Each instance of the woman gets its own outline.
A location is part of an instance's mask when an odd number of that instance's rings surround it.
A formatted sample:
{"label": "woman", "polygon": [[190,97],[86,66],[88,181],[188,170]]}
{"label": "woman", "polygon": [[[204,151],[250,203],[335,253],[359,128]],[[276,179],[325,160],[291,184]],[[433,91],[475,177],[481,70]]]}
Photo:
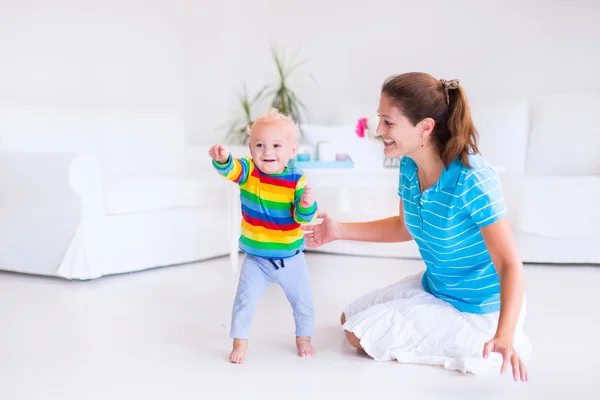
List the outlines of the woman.
{"label": "woman", "polygon": [[518,353],[524,355],[532,351],[522,327],[525,315],[523,269],[508,221],[500,183],[493,168],[480,156],[477,145],[477,133],[472,121],[466,96],[458,81],[438,80],[425,73],[409,73],[388,78],[383,84],[379,107],[380,122],[376,131],[383,137],[386,157],[401,157],[399,191],[399,215],[380,220],[360,223],[339,223],[325,213],[321,224],[304,227],[307,246],[314,248],[337,239],[372,242],[400,242],[415,240],[426,265],[425,272],[363,296],[347,306],[341,317],[348,342],[378,360],[396,360],[400,362],[442,365],[449,369],[475,373],[500,364],[502,374],[511,364],[515,380],[528,380],[527,370]]}

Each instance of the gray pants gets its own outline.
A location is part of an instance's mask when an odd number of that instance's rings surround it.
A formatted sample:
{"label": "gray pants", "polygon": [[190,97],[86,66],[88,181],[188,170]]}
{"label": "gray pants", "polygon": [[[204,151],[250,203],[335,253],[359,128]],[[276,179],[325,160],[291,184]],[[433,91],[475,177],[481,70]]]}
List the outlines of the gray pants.
{"label": "gray pants", "polygon": [[268,259],[246,255],[242,267],[233,308],[230,336],[237,339],[247,339],[253,315],[257,304],[267,288],[272,282],[280,285],[292,307],[296,328],[296,336],[305,337],[311,337],[314,332],[314,309],[308,271],[304,253],[300,252],[296,255],[285,259]]}

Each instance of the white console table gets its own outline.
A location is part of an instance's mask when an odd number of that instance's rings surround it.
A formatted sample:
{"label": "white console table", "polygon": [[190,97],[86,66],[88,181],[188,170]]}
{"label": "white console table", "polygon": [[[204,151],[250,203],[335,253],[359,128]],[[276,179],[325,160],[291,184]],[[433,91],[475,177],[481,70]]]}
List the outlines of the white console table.
{"label": "white console table", "polygon": [[[350,198],[350,189],[357,188],[379,188],[394,185],[398,186],[399,174],[399,168],[382,168],[375,169],[359,169],[355,168],[341,169],[305,169],[303,170],[307,176],[307,181],[309,185],[317,187],[332,187],[337,189],[337,208],[341,211],[348,211],[351,203]],[[241,218],[241,209],[238,185],[230,185],[229,206],[230,258],[232,269],[235,273],[239,272],[239,246],[238,242],[240,234]],[[502,166],[498,166],[494,168],[499,174],[507,172],[507,168]]]}
{"label": "white console table", "polygon": [[[346,169],[304,169],[307,179],[309,185],[317,187],[333,187],[338,189],[337,196],[338,207],[343,210],[348,209],[350,202],[349,188],[368,188],[397,185],[399,177],[399,168],[383,168],[367,170],[352,168]],[[230,259],[233,272],[235,273],[239,272],[239,246],[238,242],[240,234],[241,218],[241,209],[239,189],[238,185],[230,185],[229,198],[229,207]]]}

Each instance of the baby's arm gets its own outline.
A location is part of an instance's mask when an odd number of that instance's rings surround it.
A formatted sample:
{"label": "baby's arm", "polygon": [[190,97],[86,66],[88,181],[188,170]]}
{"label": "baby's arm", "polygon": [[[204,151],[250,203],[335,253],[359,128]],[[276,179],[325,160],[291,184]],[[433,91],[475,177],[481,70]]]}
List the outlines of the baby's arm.
{"label": "baby's arm", "polygon": [[298,182],[296,186],[294,204],[294,219],[297,223],[304,224],[312,222],[317,218],[317,205],[314,199],[312,188],[306,185],[306,178],[304,174]]}
{"label": "baby's arm", "polygon": [[232,157],[225,145],[218,144],[210,148],[209,154],[213,161],[213,165],[220,174],[229,180],[237,183],[241,185],[245,182],[248,176],[251,165],[249,159],[237,159]]}

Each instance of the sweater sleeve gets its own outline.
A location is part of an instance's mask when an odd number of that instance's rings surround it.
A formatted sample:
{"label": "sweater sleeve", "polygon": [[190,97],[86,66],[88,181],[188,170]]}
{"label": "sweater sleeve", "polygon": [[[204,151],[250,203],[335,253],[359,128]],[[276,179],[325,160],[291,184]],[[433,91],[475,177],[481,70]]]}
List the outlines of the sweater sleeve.
{"label": "sweater sleeve", "polygon": [[213,159],[212,161],[213,165],[218,172],[227,179],[240,185],[243,185],[246,181],[253,167],[253,161],[249,158],[234,158],[230,155],[227,161],[222,164]]}
{"label": "sweater sleeve", "polygon": [[306,185],[306,178],[303,174],[298,181],[296,185],[294,200],[294,205],[293,216],[295,221],[300,224],[304,224],[312,222],[317,218],[318,211],[316,200],[309,208],[305,208],[300,205],[300,200],[304,192],[304,189]]}

